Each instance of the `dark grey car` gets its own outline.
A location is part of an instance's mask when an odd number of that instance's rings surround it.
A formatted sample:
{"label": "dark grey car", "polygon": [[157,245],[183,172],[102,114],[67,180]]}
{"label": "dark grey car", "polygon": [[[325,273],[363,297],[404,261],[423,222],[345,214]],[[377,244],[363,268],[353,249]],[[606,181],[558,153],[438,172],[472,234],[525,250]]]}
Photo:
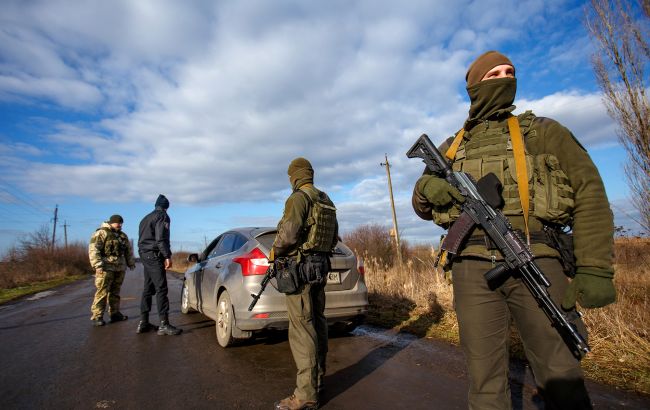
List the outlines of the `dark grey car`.
{"label": "dark grey car", "polygon": [[[265,329],[288,329],[288,318],[284,294],[278,292],[274,286],[268,286],[252,312],[246,310],[252,300],[251,294],[257,293],[264,274],[268,266],[268,256],[277,232],[274,227],[260,228],[236,228],[219,235],[200,255],[192,254],[189,258],[197,263],[185,271],[181,305],[181,312],[199,311],[216,322],[216,335],[219,344],[224,347],[231,345],[236,339],[245,339],[251,337],[254,331]],[[357,266],[357,259],[352,251],[340,241],[331,258],[331,269],[326,287],[326,304],[325,315],[329,323],[339,322],[349,331],[361,322],[367,313],[368,302],[362,267]],[[275,286],[275,279],[269,283]]]}

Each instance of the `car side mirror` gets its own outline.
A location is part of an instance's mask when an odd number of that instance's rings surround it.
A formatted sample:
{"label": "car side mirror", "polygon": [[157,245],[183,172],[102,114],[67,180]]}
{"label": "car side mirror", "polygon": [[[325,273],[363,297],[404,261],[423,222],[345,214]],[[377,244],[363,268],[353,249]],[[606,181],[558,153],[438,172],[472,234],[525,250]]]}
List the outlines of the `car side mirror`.
{"label": "car side mirror", "polygon": [[192,253],[187,257],[187,261],[191,263],[197,263],[198,261],[198,254],[194,253]]}

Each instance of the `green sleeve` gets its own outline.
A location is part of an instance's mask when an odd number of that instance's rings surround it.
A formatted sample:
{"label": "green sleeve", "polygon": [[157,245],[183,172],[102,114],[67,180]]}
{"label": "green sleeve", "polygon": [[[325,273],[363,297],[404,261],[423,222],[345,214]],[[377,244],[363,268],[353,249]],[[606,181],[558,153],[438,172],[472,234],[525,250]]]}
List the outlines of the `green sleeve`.
{"label": "green sleeve", "polygon": [[533,126],[541,131],[542,136],[539,140],[542,146],[542,152],[553,154],[558,158],[560,166],[568,177],[575,196],[575,205],[573,213],[573,219],[574,251],[578,268],[586,268],[603,273],[613,274],[613,237],[614,231],[613,216],[605,190],[603,182],[595,165],[587,152],[569,130],[556,121],[545,118],[537,118]]}
{"label": "green sleeve", "polygon": [[[429,221],[433,220],[433,214],[432,216],[433,207],[421,191],[420,181],[422,181],[422,177],[419,178],[414,187],[412,197],[412,206],[415,212],[421,219]],[[443,142],[438,149],[444,155],[451,143],[452,137]],[[425,166],[423,173],[423,175],[430,175],[433,173]]]}
{"label": "green sleeve", "polygon": [[307,197],[300,192],[293,192],[286,201],[282,218],[278,225],[278,232],[273,245],[275,257],[292,255],[296,253],[297,248],[302,244],[298,242],[301,240],[304,222],[307,218],[309,209],[309,203]]}

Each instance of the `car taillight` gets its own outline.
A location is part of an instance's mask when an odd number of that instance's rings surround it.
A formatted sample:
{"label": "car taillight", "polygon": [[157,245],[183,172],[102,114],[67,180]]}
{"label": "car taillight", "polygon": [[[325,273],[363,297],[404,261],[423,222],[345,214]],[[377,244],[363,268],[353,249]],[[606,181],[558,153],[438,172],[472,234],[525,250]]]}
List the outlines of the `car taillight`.
{"label": "car taillight", "polygon": [[363,260],[362,258],[359,258],[357,264],[357,268],[358,272],[362,275],[365,275],[365,269],[364,265]]}
{"label": "car taillight", "polygon": [[258,248],[254,248],[252,251],[247,254],[237,257],[233,258],[233,262],[240,264],[243,276],[258,275],[264,275],[269,265],[268,259],[262,251]]}

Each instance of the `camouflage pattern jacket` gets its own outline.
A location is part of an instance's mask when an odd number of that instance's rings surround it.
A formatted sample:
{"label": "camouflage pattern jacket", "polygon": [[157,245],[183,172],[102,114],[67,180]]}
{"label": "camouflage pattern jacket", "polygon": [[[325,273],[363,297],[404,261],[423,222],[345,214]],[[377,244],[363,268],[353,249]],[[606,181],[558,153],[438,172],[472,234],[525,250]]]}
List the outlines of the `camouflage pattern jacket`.
{"label": "camouflage pattern jacket", "polygon": [[127,266],[130,268],[135,268],[135,260],[131,243],[125,233],[121,231],[114,231],[106,221],[95,232],[90,239],[89,248],[89,257],[91,265],[95,269],[101,269],[109,271],[125,271]]}

